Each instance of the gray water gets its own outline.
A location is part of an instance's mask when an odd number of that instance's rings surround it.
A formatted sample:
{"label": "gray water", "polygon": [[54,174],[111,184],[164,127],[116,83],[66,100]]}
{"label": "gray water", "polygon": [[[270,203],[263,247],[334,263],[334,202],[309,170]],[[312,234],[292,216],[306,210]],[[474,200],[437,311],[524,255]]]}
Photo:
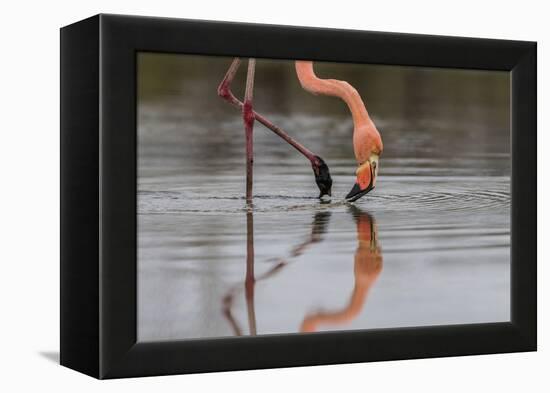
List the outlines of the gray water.
{"label": "gray water", "polygon": [[[355,162],[351,143],[352,123],[346,107],[339,99],[313,96],[300,89],[291,62],[259,59],[256,73],[255,108],[326,160],[334,181],[332,197],[320,202],[309,162],[260,124],[255,125],[254,203],[247,208],[244,197],[244,133],[239,112],[216,97],[216,88],[231,60],[227,58],[149,54],[140,54],[138,71],[138,336],[140,341],[151,341],[240,335],[385,328],[506,321],[510,320],[510,216],[509,73],[497,72],[320,63],[315,66],[319,76],[347,80],[359,90],[385,142],[376,189],[352,205],[342,201],[354,182]],[[234,82],[236,96],[242,97],[246,64]]]}

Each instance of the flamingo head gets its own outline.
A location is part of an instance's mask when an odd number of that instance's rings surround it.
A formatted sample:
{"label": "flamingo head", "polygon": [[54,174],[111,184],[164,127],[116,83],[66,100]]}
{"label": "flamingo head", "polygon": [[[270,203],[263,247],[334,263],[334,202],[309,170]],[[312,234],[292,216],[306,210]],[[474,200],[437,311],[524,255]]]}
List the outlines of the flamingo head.
{"label": "flamingo head", "polygon": [[367,160],[360,164],[356,172],[356,182],[351,190],[345,198],[347,201],[352,202],[357,200],[375,188],[379,165],[379,154],[371,153]]}

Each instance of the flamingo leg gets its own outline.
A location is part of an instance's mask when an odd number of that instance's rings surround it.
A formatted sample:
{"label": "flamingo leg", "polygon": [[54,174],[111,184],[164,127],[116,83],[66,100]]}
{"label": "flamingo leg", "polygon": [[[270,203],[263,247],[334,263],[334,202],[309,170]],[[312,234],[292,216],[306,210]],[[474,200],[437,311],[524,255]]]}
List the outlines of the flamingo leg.
{"label": "flamingo leg", "polygon": [[[253,110],[254,119],[258,121],[284,140],[292,146],[302,154],[313,164],[318,161],[318,157],[303,145],[298,142],[282,129],[274,124],[261,114]],[[231,91],[231,84],[240,65],[240,58],[235,58],[229,68],[218,88],[218,95],[225,100],[242,111],[243,109],[244,103],[239,100]]]}
{"label": "flamingo leg", "polygon": [[253,137],[254,115],[252,104],[255,68],[255,59],[249,59],[244,103],[242,107],[242,114],[245,128],[246,150],[246,198],[248,204],[252,201],[253,173]]}

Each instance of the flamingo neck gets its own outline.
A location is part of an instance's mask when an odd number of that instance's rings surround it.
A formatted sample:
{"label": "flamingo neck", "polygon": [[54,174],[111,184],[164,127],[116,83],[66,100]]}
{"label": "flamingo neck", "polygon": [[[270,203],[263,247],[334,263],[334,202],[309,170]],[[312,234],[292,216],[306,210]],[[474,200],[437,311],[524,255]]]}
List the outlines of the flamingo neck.
{"label": "flamingo neck", "polygon": [[296,61],[296,69],[297,75],[301,84],[304,89],[315,95],[322,94],[320,95],[334,96],[343,100],[349,108],[353,118],[354,126],[356,130],[362,126],[372,124],[372,123],[364,103],[361,97],[355,88],[345,81],[330,79],[322,79],[317,77],[313,69],[313,65],[312,61]]}

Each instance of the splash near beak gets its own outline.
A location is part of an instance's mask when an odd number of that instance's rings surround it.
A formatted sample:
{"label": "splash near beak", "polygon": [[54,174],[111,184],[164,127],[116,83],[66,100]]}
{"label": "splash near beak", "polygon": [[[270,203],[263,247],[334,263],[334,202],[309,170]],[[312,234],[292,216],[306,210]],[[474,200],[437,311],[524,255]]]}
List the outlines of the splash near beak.
{"label": "splash near beak", "polygon": [[357,200],[368,193],[374,188],[376,172],[376,168],[372,168],[377,164],[375,163],[371,164],[368,160],[358,168],[357,172],[357,178],[356,182],[350,192],[346,195],[345,199],[349,202],[352,202]]}

